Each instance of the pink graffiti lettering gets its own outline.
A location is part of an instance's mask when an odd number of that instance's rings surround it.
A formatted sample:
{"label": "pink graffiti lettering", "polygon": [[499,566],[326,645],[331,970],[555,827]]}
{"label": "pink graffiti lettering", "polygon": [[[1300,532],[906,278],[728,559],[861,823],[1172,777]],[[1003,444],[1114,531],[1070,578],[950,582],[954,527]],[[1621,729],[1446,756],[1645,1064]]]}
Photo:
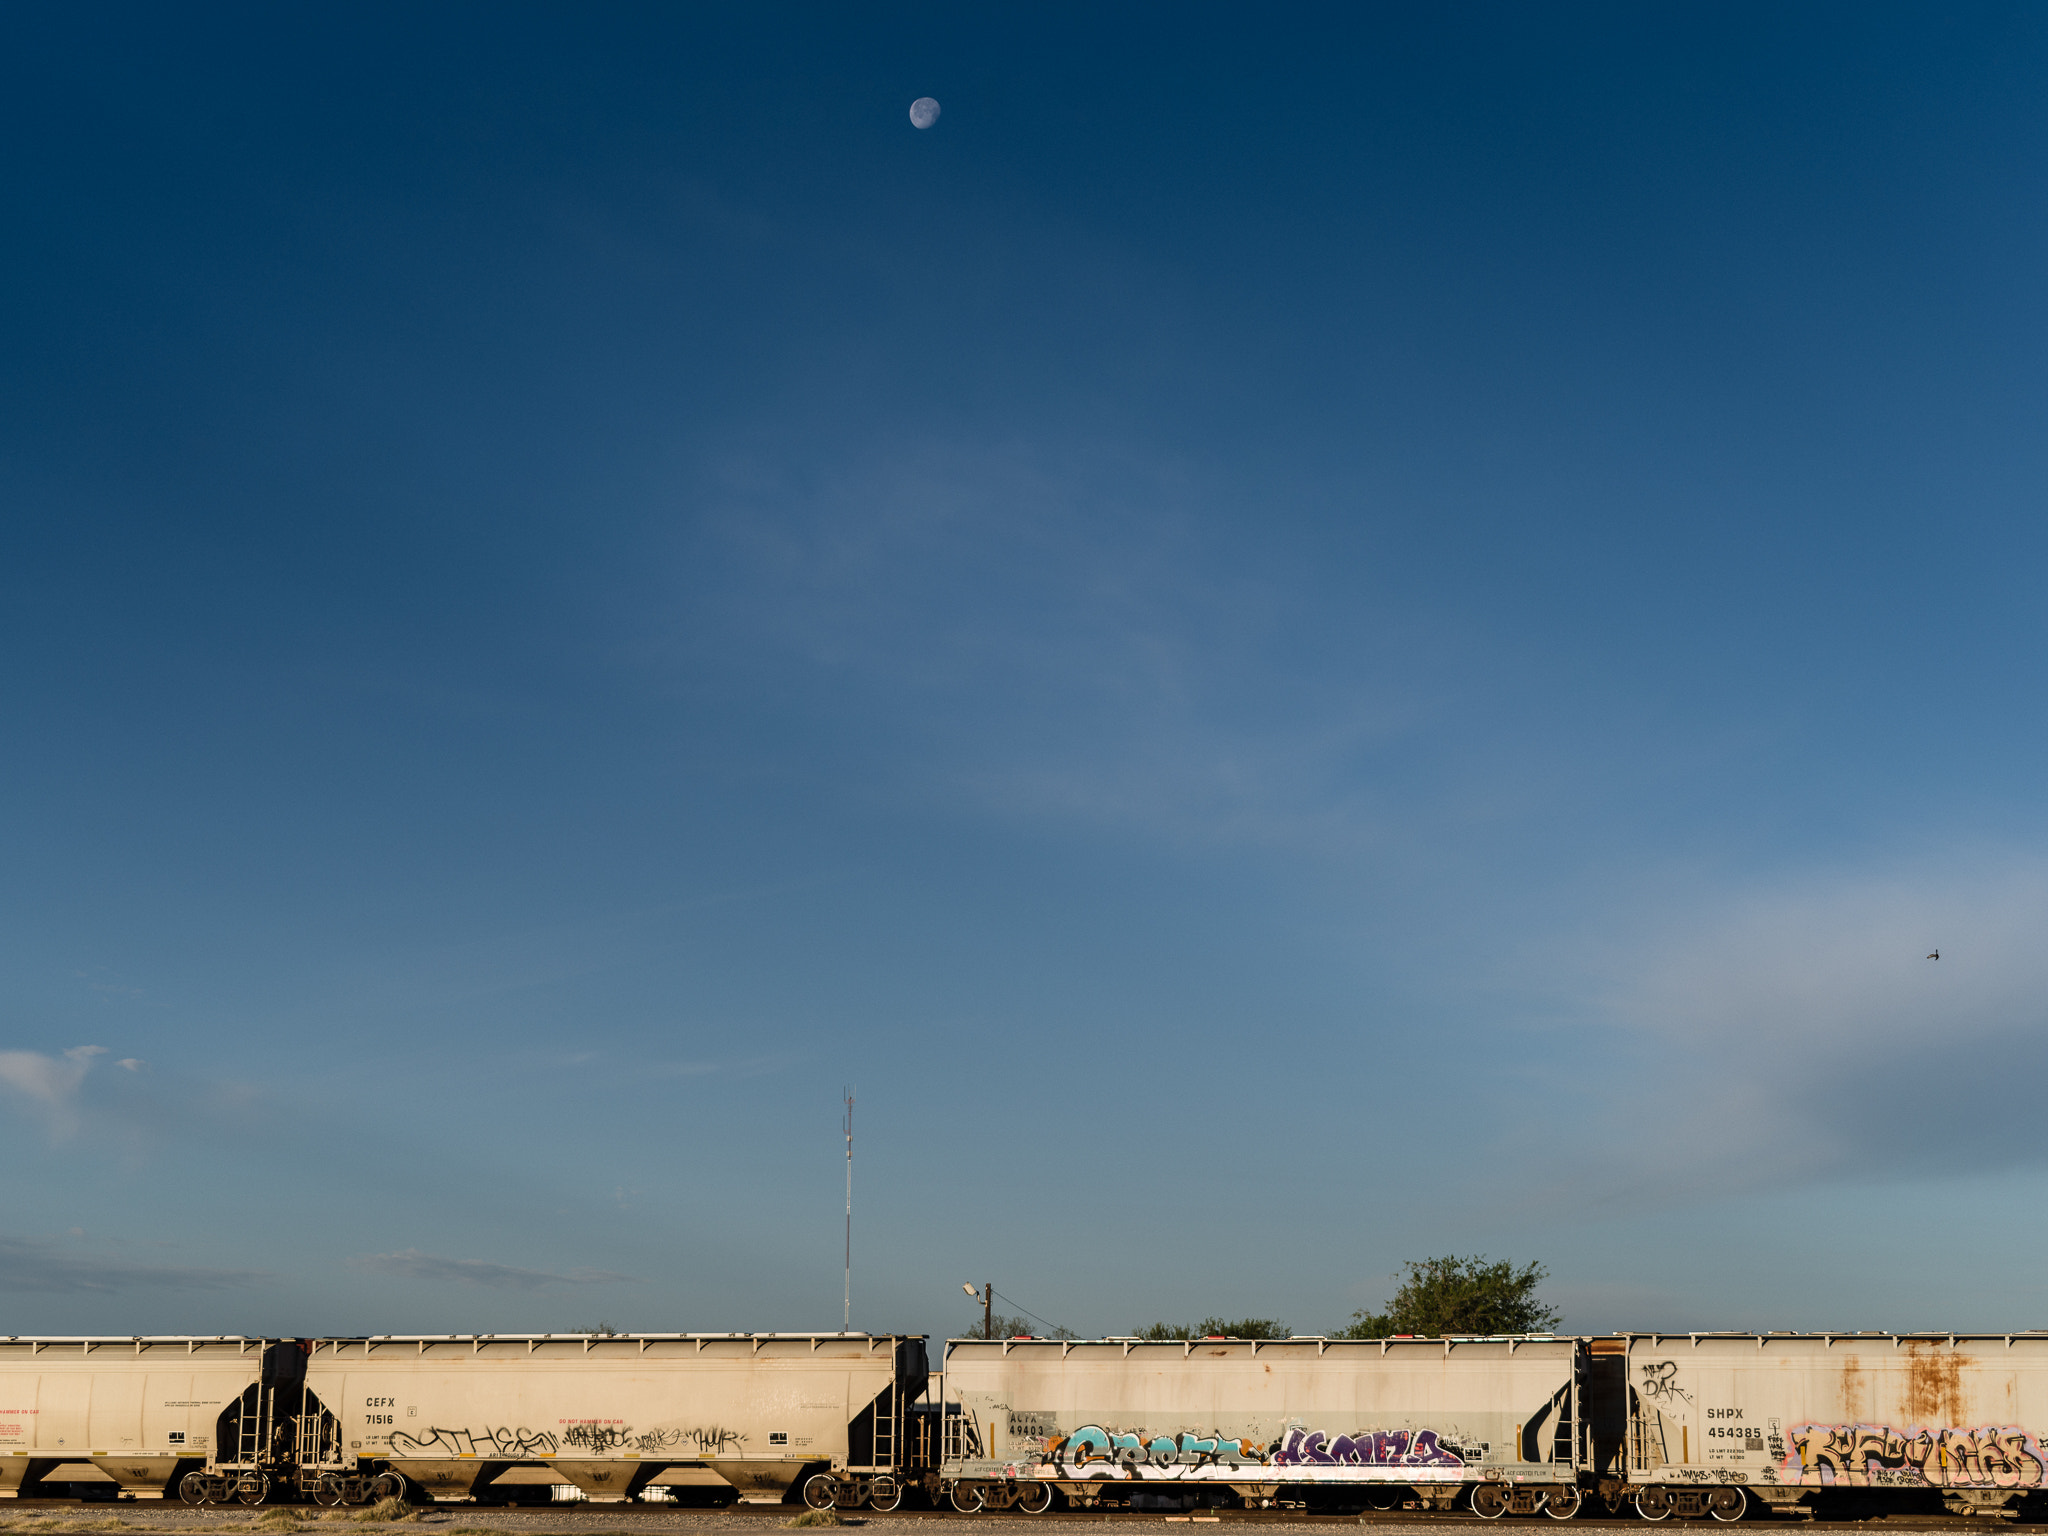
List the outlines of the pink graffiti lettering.
{"label": "pink graffiti lettering", "polygon": [[1915,1485],[2020,1489],[2041,1487],[2048,1478],[2048,1455],[2037,1440],[2018,1427],[1998,1427],[1900,1430],[1883,1425],[1805,1425],[1794,1426],[1788,1437],[1792,1449],[1780,1466],[1789,1482],[1849,1486]]}

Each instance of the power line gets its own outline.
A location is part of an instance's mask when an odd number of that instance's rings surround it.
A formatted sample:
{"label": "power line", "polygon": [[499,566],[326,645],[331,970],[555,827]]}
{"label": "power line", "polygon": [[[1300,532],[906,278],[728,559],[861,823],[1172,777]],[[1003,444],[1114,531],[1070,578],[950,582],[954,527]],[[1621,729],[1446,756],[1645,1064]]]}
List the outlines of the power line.
{"label": "power line", "polygon": [[1053,1330],[1073,1334],[1072,1330],[1043,1318],[1025,1308],[1019,1303],[995,1290],[992,1285],[988,1288],[991,1295],[998,1297],[1016,1308],[1019,1312]]}

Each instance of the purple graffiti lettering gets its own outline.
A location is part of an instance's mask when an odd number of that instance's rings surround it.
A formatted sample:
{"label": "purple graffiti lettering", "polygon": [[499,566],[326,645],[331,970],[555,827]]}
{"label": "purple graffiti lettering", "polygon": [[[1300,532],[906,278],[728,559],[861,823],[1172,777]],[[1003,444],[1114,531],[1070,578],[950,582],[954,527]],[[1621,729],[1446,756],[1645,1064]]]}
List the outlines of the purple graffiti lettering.
{"label": "purple graffiti lettering", "polygon": [[1441,1443],[1436,1430],[1359,1431],[1333,1438],[1321,1431],[1293,1427],[1287,1431],[1273,1459],[1279,1465],[1460,1466],[1464,1459]]}

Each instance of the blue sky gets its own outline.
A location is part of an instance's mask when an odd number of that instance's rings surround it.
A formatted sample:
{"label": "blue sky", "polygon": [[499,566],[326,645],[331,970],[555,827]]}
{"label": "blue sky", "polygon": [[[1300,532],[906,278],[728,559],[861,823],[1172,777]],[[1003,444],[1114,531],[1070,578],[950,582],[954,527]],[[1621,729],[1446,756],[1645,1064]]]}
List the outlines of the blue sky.
{"label": "blue sky", "polygon": [[2022,6],[458,7],[16,7],[0,25],[0,184],[0,1154],[11,1172],[0,1267],[12,1332],[836,1328],[841,1317],[841,1085],[860,1100],[854,1325],[946,1333],[968,1322],[967,1279],[1083,1333],[1224,1312],[1328,1329],[1384,1299],[1402,1260],[1453,1250],[1544,1261],[1569,1327],[2038,1327],[2048,1155],[2031,1086],[2048,1066],[2048,731],[2042,707],[2048,216],[2048,21]]}

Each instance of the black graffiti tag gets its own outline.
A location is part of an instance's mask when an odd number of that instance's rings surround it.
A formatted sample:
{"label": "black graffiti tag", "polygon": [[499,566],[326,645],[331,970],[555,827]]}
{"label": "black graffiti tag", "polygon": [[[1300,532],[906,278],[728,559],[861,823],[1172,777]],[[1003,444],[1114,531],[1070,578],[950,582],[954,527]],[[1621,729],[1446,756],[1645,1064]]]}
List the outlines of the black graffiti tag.
{"label": "black graffiti tag", "polygon": [[397,1430],[389,1437],[392,1451],[401,1455],[473,1455],[514,1459],[535,1459],[556,1456],[564,1447],[596,1454],[629,1449],[643,1454],[660,1454],[693,1439],[700,1451],[717,1451],[740,1444],[742,1437],[736,1432],[715,1426],[701,1430],[655,1429],[639,1431],[626,1427],[582,1423],[569,1426],[559,1438],[552,1432],[500,1426],[475,1429],[432,1427],[412,1432]]}
{"label": "black graffiti tag", "polygon": [[479,1454],[515,1458],[527,1458],[554,1455],[558,1449],[558,1440],[550,1432],[508,1427],[489,1427],[479,1430],[430,1427],[416,1434],[400,1430],[393,1431],[389,1440],[392,1450],[405,1455],[438,1454],[463,1456]]}
{"label": "black graffiti tag", "polygon": [[1642,1380],[1640,1390],[1643,1397],[1652,1400],[1692,1402],[1691,1394],[1682,1389],[1676,1379],[1679,1368],[1677,1362],[1668,1360],[1660,1362],[1644,1362],[1641,1367]]}
{"label": "black graffiti tag", "polygon": [[564,1432],[563,1439],[571,1448],[589,1453],[600,1453],[624,1448],[629,1444],[632,1431],[628,1429],[586,1423],[570,1425]]}

